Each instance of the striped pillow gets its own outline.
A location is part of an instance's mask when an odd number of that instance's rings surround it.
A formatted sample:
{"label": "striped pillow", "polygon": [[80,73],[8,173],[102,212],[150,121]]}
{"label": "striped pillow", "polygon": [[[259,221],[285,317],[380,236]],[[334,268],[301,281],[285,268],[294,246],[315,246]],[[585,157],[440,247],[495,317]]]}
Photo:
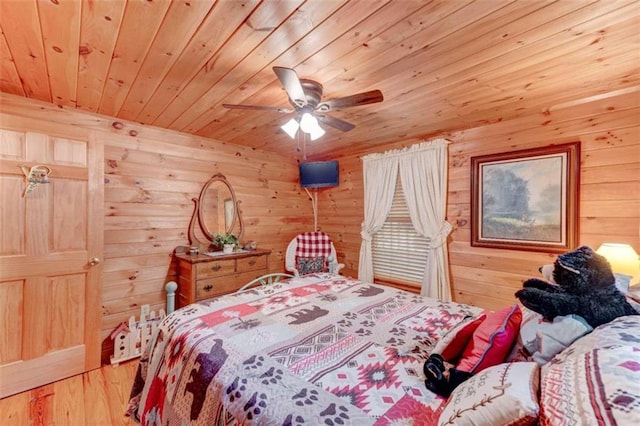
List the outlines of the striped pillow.
{"label": "striped pillow", "polygon": [[625,316],[597,328],[592,333],[576,341],[552,360],[543,366],[541,371],[540,426],[553,425],[560,426],[577,424],[584,425],[636,425],[640,422],[640,316]]}

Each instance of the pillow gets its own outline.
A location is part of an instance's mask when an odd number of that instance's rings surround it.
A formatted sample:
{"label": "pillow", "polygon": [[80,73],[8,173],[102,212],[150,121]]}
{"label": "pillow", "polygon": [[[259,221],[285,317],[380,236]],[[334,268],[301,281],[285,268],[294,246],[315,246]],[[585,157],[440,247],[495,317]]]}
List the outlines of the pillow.
{"label": "pillow", "polygon": [[629,290],[630,284],[632,277],[632,276],[627,275],[619,273],[614,273],[615,283],[616,288],[621,292],[626,294]]}
{"label": "pillow", "polygon": [[512,349],[503,362],[528,362],[533,361],[530,353],[526,349],[523,345],[521,340],[518,338],[516,338]]}
{"label": "pillow", "polygon": [[640,314],[640,284],[636,284],[629,287],[625,295],[627,302]]}
{"label": "pillow", "polygon": [[[619,317],[612,321],[596,328],[590,333],[574,342],[566,349],[555,356],[549,364],[545,365],[561,363],[566,359],[578,353],[586,353],[592,351],[593,349],[614,348],[622,346],[633,346],[640,349],[640,315],[631,315],[627,316]],[[638,351],[638,370],[640,373],[640,351]],[[640,393],[638,399],[640,402]]]}
{"label": "pillow", "polygon": [[486,368],[503,362],[506,357],[509,353],[514,342],[517,336],[522,318],[522,314],[518,305],[516,305],[488,314],[486,318],[478,327],[474,332],[463,353],[456,367],[458,369],[476,374]]}
{"label": "pillow", "polygon": [[527,425],[532,425],[536,423],[539,412],[539,407],[537,399],[539,384],[539,365],[533,362],[521,362],[519,363],[506,363],[490,367],[486,369],[457,386],[449,398],[439,417],[438,426],[452,425],[459,426],[472,425],[476,426]]}
{"label": "pillow", "polygon": [[475,318],[471,316],[465,317],[462,321],[457,324],[438,341],[434,348],[433,353],[439,354],[447,361],[455,364],[464,350],[473,333],[486,318],[486,314],[482,313],[481,315]]}
{"label": "pillow", "polygon": [[[556,358],[541,368],[540,425],[638,425],[640,406],[640,352],[633,342],[624,342],[624,346],[602,347],[599,343],[595,343],[588,352],[572,351],[573,345],[562,353],[568,355],[560,362]],[[624,330],[630,335],[638,336],[638,328]],[[582,338],[577,343],[588,338]]]}
{"label": "pillow", "polygon": [[640,302],[640,284],[636,284],[634,285],[629,287],[627,294],[633,297],[637,297]]}
{"label": "pillow", "polygon": [[317,257],[296,257],[296,268],[298,271],[299,275],[305,275],[314,273],[325,272],[325,256],[319,256]]}
{"label": "pillow", "polygon": [[548,362],[557,354],[573,343],[577,339],[593,330],[593,328],[581,317],[577,315],[559,316],[554,318],[553,322],[547,321],[540,314],[525,308],[523,311],[523,318],[520,330],[520,339],[527,352],[532,355],[532,359],[539,364],[543,365]]}
{"label": "pillow", "polygon": [[626,295],[626,299],[629,304],[640,314],[640,296],[629,293],[629,294]]}

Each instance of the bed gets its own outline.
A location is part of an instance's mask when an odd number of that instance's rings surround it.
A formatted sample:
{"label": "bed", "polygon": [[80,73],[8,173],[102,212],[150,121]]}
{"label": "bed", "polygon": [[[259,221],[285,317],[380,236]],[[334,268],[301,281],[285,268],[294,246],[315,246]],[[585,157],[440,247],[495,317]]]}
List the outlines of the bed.
{"label": "bed", "polygon": [[434,424],[445,400],[426,389],[422,367],[438,340],[463,319],[479,315],[483,310],[470,306],[428,298],[388,287],[363,282],[340,276],[319,274],[299,278],[212,299],[180,309],[167,317],[141,359],[139,370],[132,390],[128,413],[144,425],[217,424],[312,425],[348,425]]}

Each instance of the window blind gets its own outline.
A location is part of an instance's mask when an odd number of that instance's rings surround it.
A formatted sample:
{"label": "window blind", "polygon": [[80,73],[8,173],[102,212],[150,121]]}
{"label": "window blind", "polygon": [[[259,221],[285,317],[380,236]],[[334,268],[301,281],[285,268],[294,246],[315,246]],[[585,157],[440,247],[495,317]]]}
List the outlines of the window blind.
{"label": "window blind", "polygon": [[413,227],[399,178],[398,176],[395,189],[391,210],[381,230],[372,237],[372,250],[374,277],[401,281],[417,285],[421,284],[428,253],[429,243],[428,239],[417,233]]}

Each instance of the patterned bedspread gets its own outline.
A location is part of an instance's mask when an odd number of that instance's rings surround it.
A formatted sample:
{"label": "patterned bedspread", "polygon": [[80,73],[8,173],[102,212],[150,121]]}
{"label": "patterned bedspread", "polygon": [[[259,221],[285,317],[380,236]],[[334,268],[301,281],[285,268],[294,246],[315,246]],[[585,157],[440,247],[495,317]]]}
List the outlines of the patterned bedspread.
{"label": "patterned bedspread", "polygon": [[443,399],[425,389],[422,367],[436,341],[465,316],[479,314],[481,310],[470,306],[443,302],[383,286],[364,283],[344,277],[316,275],[221,297],[185,307],[166,317],[142,359],[131,397],[129,412],[144,425],[182,425],[186,424],[341,425],[434,424]]}

